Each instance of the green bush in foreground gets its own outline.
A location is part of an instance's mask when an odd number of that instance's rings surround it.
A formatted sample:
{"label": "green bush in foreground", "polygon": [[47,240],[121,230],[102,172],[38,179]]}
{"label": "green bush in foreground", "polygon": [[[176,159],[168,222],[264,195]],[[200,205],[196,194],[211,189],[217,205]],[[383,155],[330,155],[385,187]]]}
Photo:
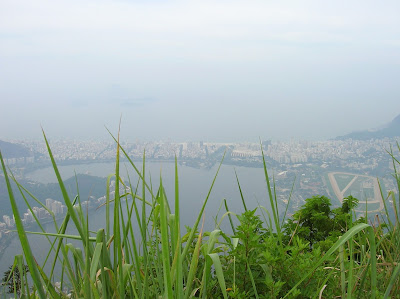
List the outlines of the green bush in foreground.
{"label": "green bush in foreground", "polygon": [[[26,298],[261,298],[352,298],[396,297],[400,290],[398,275],[400,271],[399,200],[392,191],[384,202],[387,216],[389,207],[385,205],[388,199],[392,199],[395,218],[380,217],[376,225],[369,225],[365,219],[355,219],[352,210],[358,202],[349,196],[340,207],[331,211],[329,198],[318,196],[308,199],[302,208],[289,219],[280,219],[276,197],[271,188],[265,160],[263,164],[272,212],[261,207],[248,211],[243,198],[244,213],[236,216],[240,222],[235,228],[232,223],[233,236],[220,230],[218,225],[212,232],[204,232],[200,223],[219,168],[208,193],[193,225],[185,235],[181,230],[180,222],[178,169],[175,161],[175,186],[174,211],[171,210],[161,180],[157,193],[144,179],[146,171],[144,158],[140,168],[133,163],[116,138],[115,195],[111,198],[107,189],[105,228],[93,233],[88,229],[88,216],[81,205],[79,196],[72,199],[68,196],[47,140],[44,135],[48,150],[68,211],[60,226],[54,218],[54,224],[57,234],[46,233],[40,223],[36,220],[51,248],[47,259],[41,264],[37,263],[31,251],[19,214],[9,180],[16,180],[7,171],[0,153],[0,157],[19,236],[23,250],[23,256],[17,256],[14,265],[20,269],[26,263],[29,269],[20,277],[21,284],[13,288],[14,295]],[[124,155],[140,177],[139,182],[123,182],[120,177],[119,168],[120,155]],[[395,175],[400,191],[400,176],[396,168],[400,163],[392,154]],[[78,231],[78,235],[66,235],[66,228],[72,225]],[[37,199],[16,182],[21,194],[31,196],[41,204]],[[55,266],[62,268],[61,277],[54,275]],[[70,239],[79,240],[79,247],[69,243]],[[233,212],[227,211],[225,215],[231,220]],[[51,271],[43,271],[45,265],[50,265]],[[61,292],[66,286],[68,293]]]}

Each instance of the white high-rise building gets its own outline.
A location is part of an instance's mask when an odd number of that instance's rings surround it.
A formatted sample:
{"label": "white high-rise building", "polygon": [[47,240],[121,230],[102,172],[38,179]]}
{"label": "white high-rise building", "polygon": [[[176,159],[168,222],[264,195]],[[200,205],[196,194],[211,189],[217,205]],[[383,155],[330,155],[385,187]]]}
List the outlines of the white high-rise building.
{"label": "white high-rise building", "polygon": [[62,203],[59,201],[54,201],[51,206],[51,208],[52,212],[56,215],[62,213]]}
{"label": "white high-rise building", "polygon": [[24,213],[24,220],[27,222],[25,223],[29,223],[33,221],[33,216],[31,212],[30,214],[30,211],[26,213]]}
{"label": "white high-rise building", "polygon": [[38,217],[41,219],[46,217],[46,212],[47,212],[45,208],[42,207],[38,209]]}
{"label": "white high-rise building", "polygon": [[51,210],[52,209],[52,205],[54,201],[53,199],[49,198],[48,197],[45,201],[46,203],[46,207],[50,209]]}
{"label": "white high-rise building", "polygon": [[11,218],[7,215],[3,215],[3,219],[7,226],[10,227],[11,225]]}
{"label": "white high-rise building", "polygon": [[37,217],[38,217],[39,209],[38,207],[33,207],[32,209],[34,213],[36,216]]}

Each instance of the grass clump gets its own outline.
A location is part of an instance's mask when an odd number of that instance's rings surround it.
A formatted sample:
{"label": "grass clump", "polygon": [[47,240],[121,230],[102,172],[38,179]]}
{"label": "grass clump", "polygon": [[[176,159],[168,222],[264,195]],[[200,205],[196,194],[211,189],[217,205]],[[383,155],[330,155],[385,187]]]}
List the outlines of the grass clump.
{"label": "grass clump", "polygon": [[[119,136],[114,139],[117,145],[115,169],[115,193],[111,199],[108,188],[105,206],[106,214],[104,228],[94,232],[89,231],[88,216],[80,202],[79,194],[72,200],[67,193],[47,140],[44,136],[49,154],[67,210],[66,215],[61,224],[54,219],[55,233],[46,233],[41,225],[41,233],[50,244],[49,255],[41,265],[37,262],[30,248],[26,232],[21,221],[9,180],[16,180],[8,172],[0,155],[9,195],[24,256],[17,256],[13,268],[20,272],[11,271],[4,281],[4,292],[6,287],[17,296],[28,298],[227,298],[355,298],[396,297],[399,292],[400,254],[399,218],[400,202],[394,192],[390,192],[385,201],[386,215],[379,217],[374,225],[368,223],[367,217],[356,219],[354,212],[358,200],[349,196],[339,208],[331,210],[329,198],[321,196],[313,196],[289,219],[281,219],[276,196],[271,185],[265,161],[263,160],[264,172],[271,211],[261,207],[254,210],[248,210],[237,180],[245,212],[236,216],[225,203],[226,212],[234,234],[222,231],[217,224],[213,231],[204,231],[202,223],[203,213],[222,162],[193,225],[185,232],[181,231],[180,216],[179,178],[177,162],[175,158],[175,184],[174,211],[171,207],[161,179],[157,190],[145,180],[146,169],[145,154],[141,167],[136,166],[119,143]],[[119,160],[122,155],[139,176],[138,182],[124,181],[120,177]],[[394,175],[400,191],[400,174],[396,171],[400,163],[390,151],[395,171]],[[66,234],[69,227],[76,229],[77,235]],[[12,273],[22,273],[17,280],[12,280]],[[61,277],[55,274],[55,267],[61,267]],[[395,217],[388,217],[390,209],[395,210]],[[232,216],[237,217],[238,225],[233,225]],[[23,195],[26,190],[22,186],[18,189]],[[44,271],[45,265],[50,265],[50,271]],[[386,205],[390,198],[393,206]],[[71,243],[72,238],[79,243]],[[66,287],[68,292],[61,291]]]}

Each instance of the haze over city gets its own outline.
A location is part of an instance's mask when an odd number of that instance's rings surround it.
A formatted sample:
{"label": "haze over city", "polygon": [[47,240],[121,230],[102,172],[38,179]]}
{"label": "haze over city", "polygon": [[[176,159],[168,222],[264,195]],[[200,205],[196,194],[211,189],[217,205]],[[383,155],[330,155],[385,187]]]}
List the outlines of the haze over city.
{"label": "haze over city", "polygon": [[0,8],[0,139],[41,138],[40,124],[50,138],[109,139],[104,124],[115,133],[122,113],[122,134],[125,139],[156,139],[226,141],[256,141],[260,138],[285,140],[293,137],[312,140],[333,138],[353,131],[379,127],[389,122],[400,113],[400,16],[400,3],[396,1],[288,1],[282,2],[258,1],[27,1],[3,0]]}

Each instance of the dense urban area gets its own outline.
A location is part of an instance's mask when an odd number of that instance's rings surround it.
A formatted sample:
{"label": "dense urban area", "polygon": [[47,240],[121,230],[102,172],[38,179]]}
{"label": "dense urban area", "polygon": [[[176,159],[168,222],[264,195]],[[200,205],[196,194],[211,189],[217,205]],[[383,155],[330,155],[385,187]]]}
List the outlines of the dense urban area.
{"label": "dense urban area", "polygon": [[[262,167],[262,146],[267,164],[276,184],[275,190],[279,200],[285,204],[291,195],[291,210],[295,210],[303,204],[306,198],[319,194],[328,196],[338,205],[344,196],[351,194],[359,197],[360,201],[359,211],[364,210],[366,201],[377,205],[369,211],[378,212],[383,208],[382,201],[378,188],[377,177],[385,194],[391,190],[395,190],[394,180],[390,175],[393,171],[392,161],[389,153],[392,146],[396,146],[396,138],[383,138],[364,141],[348,139],[344,140],[312,141],[296,141],[282,142],[266,140],[261,143],[238,143],[188,142],[177,143],[165,141],[120,143],[130,157],[135,160],[142,160],[144,152],[148,161],[172,161],[177,157],[180,164],[198,168],[209,168],[220,162],[225,152],[224,163],[249,167]],[[59,165],[111,161],[115,160],[116,146],[113,142],[60,140],[51,140],[50,143],[54,157]],[[28,172],[50,165],[45,143],[41,141],[12,141],[12,143],[21,145],[28,149],[30,154],[22,157],[5,158],[5,162],[13,171],[17,178],[24,178]],[[47,207],[34,207],[33,212],[38,219],[50,218],[49,210],[56,217],[65,213],[65,207],[60,200],[48,198],[42,203]],[[0,238],[8,234],[14,226],[13,215],[1,215],[0,230]],[[21,215],[24,223],[28,224],[35,221],[32,212],[28,210]],[[98,198],[93,197],[85,203],[93,207],[105,201],[105,196]]]}

